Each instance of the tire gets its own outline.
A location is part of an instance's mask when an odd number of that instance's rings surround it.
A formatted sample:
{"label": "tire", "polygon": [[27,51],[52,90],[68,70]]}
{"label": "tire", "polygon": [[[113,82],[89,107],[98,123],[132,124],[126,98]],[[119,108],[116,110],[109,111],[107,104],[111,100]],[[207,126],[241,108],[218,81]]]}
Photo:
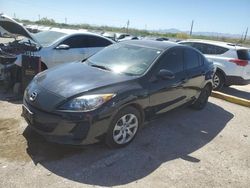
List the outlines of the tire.
{"label": "tire", "polygon": [[130,107],[126,107],[118,112],[113,119],[110,126],[106,136],[106,144],[111,148],[118,148],[123,147],[129,144],[135,137],[140,127],[142,121],[141,116],[138,110],[133,107],[129,106]]}
{"label": "tire", "polygon": [[224,76],[222,75],[223,74],[217,71],[214,76],[213,79],[213,90],[217,90],[217,91],[222,89],[223,85],[224,87],[225,81]]}
{"label": "tire", "polygon": [[211,87],[207,86],[205,86],[202,90],[199,96],[195,102],[191,105],[191,109],[192,108],[196,110],[200,110],[204,109],[208,101],[208,99],[211,93]]}

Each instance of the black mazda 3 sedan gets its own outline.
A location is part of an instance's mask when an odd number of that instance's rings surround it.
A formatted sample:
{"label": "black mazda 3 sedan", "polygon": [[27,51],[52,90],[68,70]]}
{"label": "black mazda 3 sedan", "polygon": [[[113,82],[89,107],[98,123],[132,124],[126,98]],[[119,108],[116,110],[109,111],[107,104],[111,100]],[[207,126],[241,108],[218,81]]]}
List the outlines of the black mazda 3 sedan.
{"label": "black mazda 3 sedan", "polygon": [[83,144],[91,144],[103,140],[111,147],[118,147],[125,146],[133,140],[145,121],[158,114],[163,113],[186,103],[196,109],[203,109],[207,102],[212,89],[212,79],[214,72],[214,68],[213,64],[207,61],[201,53],[190,47],[168,42],[150,41],[128,41],[119,43],[109,46],[83,62],[76,62],[70,63],[44,71],[37,75],[25,90],[22,114],[30,126],[48,140],[59,143],[82,145]]}

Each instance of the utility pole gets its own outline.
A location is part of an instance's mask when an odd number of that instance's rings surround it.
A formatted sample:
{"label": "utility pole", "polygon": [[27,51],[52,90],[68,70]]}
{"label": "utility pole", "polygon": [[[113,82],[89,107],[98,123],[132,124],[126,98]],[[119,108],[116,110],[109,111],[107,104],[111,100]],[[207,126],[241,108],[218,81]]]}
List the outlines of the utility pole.
{"label": "utility pole", "polygon": [[130,21],[128,20],[126,26],[127,24],[126,31],[127,29],[127,34],[128,32]]}
{"label": "utility pole", "polygon": [[243,32],[240,39],[240,43],[243,42],[244,34],[244,32]]}
{"label": "utility pole", "polygon": [[248,31],[248,26],[245,33],[244,42],[246,39]]}
{"label": "utility pole", "polygon": [[40,14],[38,14],[38,21],[40,21]]}
{"label": "utility pole", "polygon": [[16,14],[14,12],[14,18],[16,18]]}
{"label": "utility pole", "polygon": [[195,20],[192,20],[190,32],[190,36],[192,36],[193,27],[194,21]]}
{"label": "utility pole", "polygon": [[67,24],[67,17],[65,17],[65,24]]}

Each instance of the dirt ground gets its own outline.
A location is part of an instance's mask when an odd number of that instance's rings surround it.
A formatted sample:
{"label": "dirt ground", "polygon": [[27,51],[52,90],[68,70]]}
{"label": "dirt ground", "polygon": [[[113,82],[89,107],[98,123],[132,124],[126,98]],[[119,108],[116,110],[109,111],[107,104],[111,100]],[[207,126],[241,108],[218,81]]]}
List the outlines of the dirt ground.
{"label": "dirt ground", "polygon": [[140,187],[250,187],[250,120],[250,109],[210,97],[208,106],[203,111],[196,111],[183,107],[172,111],[148,124],[138,135],[136,139],[128,147],[116,150],[110,150],[103,143],[82,148],[59,145],[46,142],[43,138],[31,130],[21,116],[21,101],[13,102],[5,102],[3,91],[0,91],[0,123],[0,187],[82,187],[105,186]]}
{"label": "dirt ground", "polygon": [[[188,108],[181,108],[174,110],[151,122],[140,132],[135,140],[128,147],[117,150],[110,150],[103,143],[86,147],[73,147],[49,143],[29,128],[21,115],[21,101],[9,102],[5,100],[6,95],[0,88],[0,187],[32,187],[97,187],[102,186],[135,187],[239,187],[250,187],[250,119],[250,109],[210,97],[208,106],[203,111],[195,111]],[[250,100],[250,85],[246,86],[235,86],[224,88],[223,92]]]}

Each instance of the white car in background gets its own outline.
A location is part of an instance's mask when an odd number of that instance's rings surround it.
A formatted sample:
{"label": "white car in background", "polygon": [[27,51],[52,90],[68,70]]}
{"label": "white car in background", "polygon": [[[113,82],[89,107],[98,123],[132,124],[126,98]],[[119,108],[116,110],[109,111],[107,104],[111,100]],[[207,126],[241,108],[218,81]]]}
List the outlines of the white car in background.
{"label": "white car in background", "polygon": [[[45,31],[34,34],[31,33],[19,23],[5,15],[1,14],[0,17],[0,26],[5,30],[12,34],[20,35],[26,37],[18,43],[32,43],[38,45],[38,51],[35,52],[35,55],[41,56],[42,66],[42,70],[53,67],[53,66],[68,62],[79,61],[85,59],[94,54],[105,47],[114,43],[111,39],[106,38],[97,34],[81,31],[65,29],[52,29],[48,31]],[[15,63],[20,66],[22,59],[21,60],[22,54],[18,54],[17,58]]]}
{"label": "white car in background", "polygon": [[188,40],[179,42],[179,44],[187,45],[193,47],[197,49],[204,54],[206,58],[212,61],[217,69],[213,79],[214,85],[214,90],[220,90],[223,86],[238,85],[246,85],[250,83],[250,56],[249,49],[241,46],[229,43],[217,41],[192,39]]}

